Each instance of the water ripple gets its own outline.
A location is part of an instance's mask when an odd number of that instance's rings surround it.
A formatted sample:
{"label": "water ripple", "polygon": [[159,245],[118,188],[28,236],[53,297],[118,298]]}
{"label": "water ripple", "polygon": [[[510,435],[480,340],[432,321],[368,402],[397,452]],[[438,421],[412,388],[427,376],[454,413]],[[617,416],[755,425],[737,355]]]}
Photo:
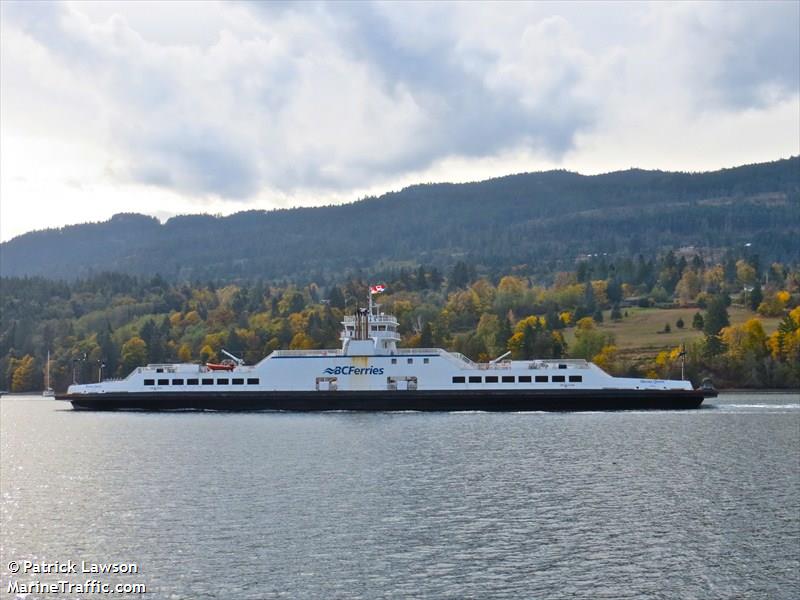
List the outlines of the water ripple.
{"label": "water ripple", "polygon": [[703,598],[800,598],[800,463],[800,405],[792,395],[731,395],[715,399],[710,408],[701,411],[550,414],[365,414],[83,413],[57,410],[59,404],[34,398],[3,398],[0,402],[0,581],[8,582],[7,560],[120,560],[140,563],[148,597],[180,599],[241,598]]}

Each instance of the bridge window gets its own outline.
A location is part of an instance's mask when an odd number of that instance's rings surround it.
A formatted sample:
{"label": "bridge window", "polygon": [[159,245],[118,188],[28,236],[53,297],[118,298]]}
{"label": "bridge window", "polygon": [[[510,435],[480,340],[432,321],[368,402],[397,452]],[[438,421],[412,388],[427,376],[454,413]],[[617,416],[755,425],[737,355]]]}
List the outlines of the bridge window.
{"label": "bridge window", "polygon": [[514,383],[515,381],[515,377],[513,376],[502,376],[502,382],[505,383]]}
{"label": "bridge window", "polygon": [[570,375],[569,377],[569,381],[572,382],[582,382],[582,376],[580,375]]}
{"label": "bridge window", "polygon": [[544,376],[539,375],[535,376],[535,382],[538,383],[544,383],[548,382],[548,376]]}
{"label": "bridge window", "polygon": [[186,380],[186,384],[189,385],[197,385],[199,384],[199,380],[195,378],[191,378]]}
{"label": "bridge window", "polygon": [[250,385],[258,385],[260,382],[259,378],[248,378],[247,380],[247,384]]}
{"label": "bridge window", "polygon": [[184,380],[179,378],[177,378],[172,380],[172,385],[182,385],[184,384]]}
{"label": "bridge window", "polygon": [[455,383],[465,383],[465,377],[461,376],[455,376],[452,378],[452,382]]}
{"label": "bridge window", "polygon": [[530,383],[531,381],[531,376],[523,375],[521,376],[519,376],[518,382],[521,383]]}
{"label": "bridge window", "polygon": [[144,385],[147,386],[151,386],[155,385],[155,380],[153,379],[145,379],[144,381]]}
{"label": "bridge window", "polygon": [[557,375],[552,377],[552,382],[556,383],[565,382],[565,377],[562,375]]}
{"label": "bridge window", "polygon": [[163,373],[163,368],[157,368],[156,371],[158,373]]}
{"label": "bridge window", "polygon": [[485,381],[487,383],[498,383],[498,377],[496,376],[486,376]]}
{"label": "bridge window", "polygon": [[214,381],[212,378],[203,378],[202,381],[202,385],[213,385]]}
{"label": "bridge window", "polygon": [[216,380],[217,385],[227,385],[229,384],[229,380],[226,378],[221,378]]}
{"label": "bridge window", "polygon": [[392,358],[391,360],[391,364],[397,364],[397,360],[396,358]]}
{"label": "bridge window", "polygon": [[481,383],[482,381],[482,377],[480,376],[470,376],[469,379],[469,383]]}
{"label": "bridge window", "polygon": [[560,369],[566,369],[567,367],[567,365],[565,364],[559,364],[558,367]]}
{"label": "bridge window", "polygon": [[413,358],[408,358],[407,361],[408,364],[413,364]]}
{"label": "bridge window", "polygon": [[158,381],[158,385],[169,385],[169,380],[167,379],[159,379]]}
{"label": "bridge window", "polygon": [[244,383],[244,379],[242,378],[236,378],[232,379],[232,384],[235,385],[243,385]]}
{"label": "bridge window", "polygon": [[429,364],[429,358],[424,358],[423,361],[424,364]]}

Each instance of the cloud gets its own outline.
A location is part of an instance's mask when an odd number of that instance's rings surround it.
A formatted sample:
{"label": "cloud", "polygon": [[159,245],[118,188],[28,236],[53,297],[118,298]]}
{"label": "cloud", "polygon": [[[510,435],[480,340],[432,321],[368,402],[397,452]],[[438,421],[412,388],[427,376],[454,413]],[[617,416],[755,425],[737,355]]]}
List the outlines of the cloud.
{"label": "cloud", "polygon": [[[480,173],[563,166],[591,171],[609,167],[640,165],[644,156],[665,168],[675,165],[703,168],[731,158],[731,151],[707,137],[745,119],[771,131],[799,124],[785,108],[798,101],[800,52],[798,2],[724,3],[260,3],[2,3],[2,68],[2,143],[15,156],[4,160],[3,189],[26,194],[19,178],[36,179],[28,163],[44,153],[45,181],[83,182],[83,190],[110,189],[107,206],[148,190],[159,190],[159,196],[216,207],[335,201],[429,177],[463,180]],[[770,140],[776,150],[764,160],[795,152],[798,137],[789,132]],[[753,125],[734,160],[751,161],[747,148],[767,148]],[[681,147],[688,137],[707,152],[701,158]]]}

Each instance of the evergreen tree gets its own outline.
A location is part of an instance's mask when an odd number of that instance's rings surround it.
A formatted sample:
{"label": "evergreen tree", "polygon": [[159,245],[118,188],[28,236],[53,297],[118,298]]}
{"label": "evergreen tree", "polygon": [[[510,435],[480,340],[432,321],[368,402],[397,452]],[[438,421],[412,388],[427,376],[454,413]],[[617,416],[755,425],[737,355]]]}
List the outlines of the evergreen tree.
{"label": "evergreen tree", "polygon": [[578,263],[576,271],[576,279],[578,283],[584,283],[590,280],[591,274],[590,264],[586,261],[582,261]]}
{"label": "evergreen tree", "polygon": [[452,269],[449,280],[449,289],[457,289],[466,287],[469,283],[470,277],[469,269],[466,263],[462,261],[458,261]]}
{"label": "evergreen tree", "polygon": [[434,267],[430,270],[429,277],[430,285],[432,289],[437,290],[441,287],[444,279],[440,271]]}
{"label": "evergreen tree", "polygon": [[622,312],[621,314],[619,303],[615,303],[612,308],[611,312],[610,317],[612,321],[618,321],[622,320]]}
{"label": "evergreen tree", "polygon": [[508,347],[508,342],[513,334],[512,327],[509,317],[505,316],[500,318],[500,325],[495,342],[495,346],[505,352]]}
{"label": "evergreen tree", "polygon": [[706,313],[703,319],[704,323],[703,329],[707,336],[718,335],[721,330],[730,324],[727,308],[726,299],[724,295],[718,295],[713,297],[709,303]]}
{"label": "evergreen tree", "polygon": [[291,294],[288,305],[288,314],[301,312],[305,307],[306,304],[302,294],[296,291]]}
{"label": "evergreen tree", "polygon": [[585,286],[583,304],[587,313],[592,314],[596,309],[596,302],[593,287],[591,281],[588,281]]}
{"label": "evergreen tree", "polygon": [[115,373],[117,369],[119,362],[118,350],[113,341],[112,337],[113,331],[109,322],[106,320],[106,324],[97,335],[97,342],[100,349],[101,357],[106,366],[104,369],[107,373]]}
{"label": "evergreen tree", "polygon": [[424,348],[430,348],[434,345],[433,334],[432,328],[429,322],[426,322],[422,328],[420,336],[420,346]]}
{"label": "evergreen tree", "polygon": [[328,300],[331,307],[339,309],[345,309],[345,299],[343,294],[341,290],[338,286],[334,285],[331,288],[328,294]]}
{"label": "evergreen tree", "polygon": [[530,324],[526,324],[523,329],[522,336],[523,334],[521,352],[522,350],[522,359],[527,360],[535,358],[536,333]]}
{"label": "evergreen tree", "polygon": [[748,297],[748,306],[752,311],[756,311],[758,307],[762,302],[764,298],[762,288],[759,280],[757,280],[753,288]]}
{"label": "evergreen tree", "polygon": [[720,336],[715,334],[706,336],[703,346],[703,351],[704,355],[710,358],[722,354],[725,350],[725,346]]}
{"label": "evergreen tree", "polygon": [[427,289],[427,280],[426,273],[424,268],[421,264],[417,271],[415,278],[416,288],[420,290]]}
{"label": "evergreen tree", "polygon": [[239,336],[234,328],[231,328],[228,333],[225,343],[225,349],[229,352],[237,356],[241,356],[243,349],[243,345]]}
{"label": "evergreen tree", "polygon": [[693,317],[692,324],[692,328],[698,330],[704,330],[704,320],[702,315],[700,312],[696,312]]}
{"label": "evergreen tree", "polygon": [[564,323],[560,318],[556,309],[556,306],[549,306],[545,316],[545,325],[546,329],[553,331],[564,328]]}
{"label": "evergreen tree", "polygon": [[622,299],[622,289],[620,281],[617,277],[613,277],[607,281],[607,289],[606,294],[610,303],[619,303]]}

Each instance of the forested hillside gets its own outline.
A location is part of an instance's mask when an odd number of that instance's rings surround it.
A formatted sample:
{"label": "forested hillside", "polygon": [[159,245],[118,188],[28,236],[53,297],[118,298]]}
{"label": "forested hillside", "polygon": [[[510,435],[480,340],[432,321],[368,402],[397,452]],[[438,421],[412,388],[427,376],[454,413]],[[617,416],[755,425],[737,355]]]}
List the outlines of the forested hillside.
{"label": "forested hillside", "polygon": [[250,211],[223,217],[200,215],[174,217],[165,223],[142,215],[117,215],[108,222],[79,225],[25,234],[0,246],[2,276],[42,276],[50,278],[73,279],[107,271],[147,276],[162,275],[167,281],[217,281],[242,282],[258,278],[303,284],[339,280],[352,275],[382,273],[394,267],[424,263],[445,271],[461,260],[492,276],[509,272],[539,277],[572,268],[580,255],[606,253],[609,257],[654,256],[671,248],[693,246],[706,257],[721,256],[723,250],[753,243],[763,260],[791,263],[800,259],[800,156],[774,162],[696,174],[633,170],[589,177],[564,171],[514,175],[476,183],[419,185],[347,205],[272,211]]}
{"label": "forested hillside", "polygon": [[[475,266],[461,261],[446,273],[425,265],[386,273],[387,292],[378,298],[386,310],[398,316],[403,346],[451,348],[478,360],[488,360],[510,351],[516,360],[567,356],[589,359],[615,374],[679,378],[680,343],[687,343],[687,374],[697,385],[705,375],[712,375],[718,385],[742,387],[800,387],[800,270],[777,262],[765,266],[754,253],[728,254],[721,263],[707,262],[700,256],[669,252],[653,260],[640,257],[614,262],[602,256],[580,261],[574,270],[556,273],[550,286],[514,273],[496,277],[481,276]],[[0,279],[0,388],[21,391],[41,389],[45,358],[51,352],[54,387],[63,391],[70,381],[96,381],[102,372],[105,377],[124,376],[140,364],[164,362],[202,362],[219,360],[222,347],[254,363],[275,349],[338,348],[341,318],[367,299],[367,280],[349,279],[330,286],[314,282],[301,286],[259,280],[240,284],[173,284],[158,276],[145,278],[119,274],[106,274],[71,282],[32,278]]]}

